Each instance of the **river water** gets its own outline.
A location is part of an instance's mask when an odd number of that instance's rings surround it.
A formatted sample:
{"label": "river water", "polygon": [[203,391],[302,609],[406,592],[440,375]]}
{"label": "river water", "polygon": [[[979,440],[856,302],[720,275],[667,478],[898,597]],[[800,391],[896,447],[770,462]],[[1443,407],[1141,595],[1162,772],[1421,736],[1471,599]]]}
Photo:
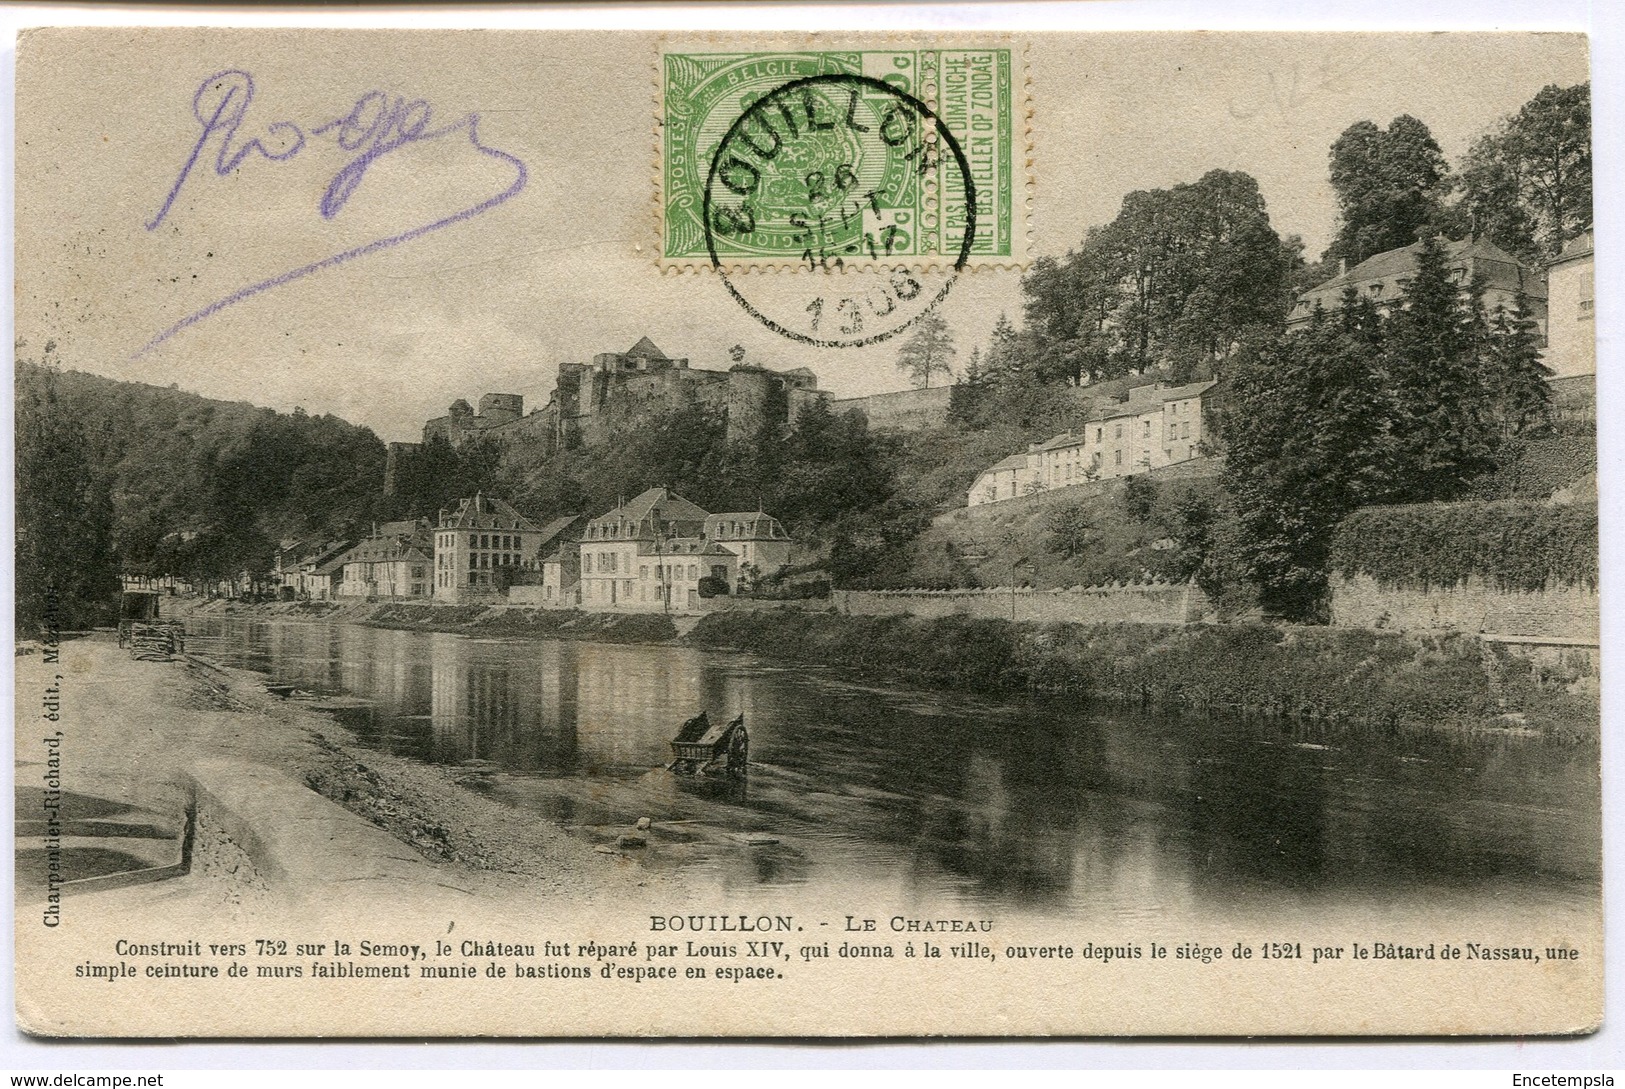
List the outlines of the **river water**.
{"label": "river water", "polygon": [[[502,772],[469,786],[602,841],[647,815],[670,833],[642,864],[682,869],[686,878],[737,892],[836,883],[884,890],[893,900],[1120,921],[1338,905],[1482,904],[1577,911],[1595,904],[1600,885],[1600,802],[1597,751],[1509,733],[1473,736],[1158,716],[1081,705],[1067,698],[989,698],[703,650],[548,640],[490,640],[332,624],[234,618],[193,619],[187,649],[320,695],[354,697],[340,715],[367,745],[435,764],[493,761]],[[744,712],[751,737],[751,771],[743,789],[686,782],[663,770],[676,726],[703,708],[716,720]]]}

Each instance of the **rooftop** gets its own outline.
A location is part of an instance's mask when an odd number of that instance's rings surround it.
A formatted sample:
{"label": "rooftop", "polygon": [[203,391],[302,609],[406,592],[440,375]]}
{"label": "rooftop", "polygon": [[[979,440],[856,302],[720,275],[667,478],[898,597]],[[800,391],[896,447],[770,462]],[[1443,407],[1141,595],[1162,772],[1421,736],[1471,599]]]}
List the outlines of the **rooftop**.
{"label": "rooftop", "polygon": [[[1474,264],[1474,272],[1486,273],[1492,286],[1515,289],[1521,286],[1532,296],[1545,298],[1545,291],[1538,275],[1520,276],[1524,268],[1518,259],[1486,239],[1472,236],[1462,240],[1445,242],[1444,249],[1447,262],[1469,261]],[[1417,243],[1379,253],[1300,295],[1300,299],[1340,294],[1344,288],[1382,280],[1400,282],[1414,275],[1422,243]]]}
{"label": "rooftop", "polygon": [[628,356],[639,356],[654,360],[665,360],[669,358],[645,335],[624,354]]}
{"label": "rooftop", "polygon": [[340,558],[342,562],[386,562],[400,560],[419,560],[427,563],[430,557],[428,549],[403,536],[370,538],[363,541],[349,550]]}
{"label": "rooftop", "polygon": [[1565,244],[1559,254],[1548,264],[1555,265],[1585,257],[1592,256],[1594,251],[1594,231],[1589,228]]}
{"label": "rooftop", "polygon": [[710,537],[734,540],[786,539],[788,535],[779,520],[761,510],[746,512],[722,512],[709,515],[705,525],[705,534]]}
{"label": "rooftop", "polygon": [[638,550],[639,556],[722,556],[733,557],[734,553],[703,537],[679,537],[639,542]]}
{"label": "rooftop", "polygon": [[440,510],[438,526],[443,529],[512,529],[535,532],[538,528],[504,500],[477,494],[473,498],[459,500],[455,510]]}
{"label": "rooftop", "polygon": [[583,517],[579,514],[575,514],[557,517],[544,524],[541,528],[541,539],[540,546],[545,547],[567,532],[572,526]]}
{"label": "rooftop", "polygon": [[596,524],[618,523],[624,521],[637,525],[647,521],[672,522],[703,522],[708,516],[707,512],[680,496],[663,487],[654,487],[647,490],[630,500],[593,519]]}
{"label": "rooftop", "polygon": [[984,472],[993,472],[1025,468],[1027,464],[1026,454],[1017,454],[1006,457],[989,468]]}
{"label": "rooftop", "polygon": [[1091,415],[1091,420],[1101,421],[1143,414],[1153,406],[1160,406],[1172,401],[1198,397],[1216,385],[1216,380],[1205,380],[1174,387],[1150,388],[1150,392],[1141,392],[1148,387],[1138,387],[1132,391],[1129,401],[1109,403]]}

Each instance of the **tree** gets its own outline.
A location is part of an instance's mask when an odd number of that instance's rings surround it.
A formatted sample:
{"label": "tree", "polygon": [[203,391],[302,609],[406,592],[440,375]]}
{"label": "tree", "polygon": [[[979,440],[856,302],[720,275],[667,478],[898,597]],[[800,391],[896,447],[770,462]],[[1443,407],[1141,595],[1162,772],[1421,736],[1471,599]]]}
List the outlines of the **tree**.
{"label": "tree", "polygon": [[1420,244],[1416,272],[1406,285],[1404,304],[1383,317],[1350,286],[1335,313],[1316,308],[1307,327],[1250,354],[1234,375],[1223,428],[1228,448],[1223,480],[1230,502],[1221,530],[1268,608],[1299,619],[1317,617],[1324,596],[1331,542],[1340,520],[1362,505],[1458,499],[1477,478],[1496,467],[1505,436],[1540,424],[1548,395],[1530,301],[1520,297],[1512,313],[1485,314],[1479,280],[1464,286],[1452,278],[1440,240],[1428,237]]}
{"label": "tree", "polygon": [[1034,371],[1044,380],[1082,384],[1118,375],[1112,353],[1116,341],[1115,332],[1108,324],[1118,300],[1119,285],[1110,279],[1103,254],[1102,229],[1092,228],[1080,250],[1071,251],[1061,260],[1046,256],[1037,259],[1022,281],[1026,327],[1034,345]]}
{"label": "tree", "polygon": [[1541,338],[1529,298],[1519,291],[1512,312],[1498,306],[1489,323],[1490,333],[1488,352],[1490,394],[1498,407],[1503,433],[1511,435],[1521,434],[1549,423],[1551,393],[1548,380],[1553,372],[1541,361]]}
{"label": "tree", "polygon": [[1234,373],[1226,423],[1227,457],[1222,479],[1229,498],[1228,540],[1239,553],[1240,565],[1267,609],[1298,620],[1315,617],[1326,588],[1326,561],[1334,531],[1342,518],[1356,507],[1390,497],[1397,463],[1393,443],[1397,411],[1380,372],[1380,319],[1370,303],[1349,293],[1335,316],[1317,310],[1308,328],[1247,359]]}
{"label": "tree", "polygon": [[981,348],[974,345],[962,378],[963,384],[970,387],[980,387],[984,385],[988,378],[982,363]]}
{"label": "tree", "polygon": [[1564,244],[1592,223],[1591,125],[1589,83],[1565,88],[1549,84],[1518,111],[1472,145],[1461,167],[1462,206],[1473,229],[1517,256],[1532,262],[1556,256]]}
{"label": "tree", "polygon": [[933,375],[950,376],[952,372],[952,361],[956,353],[952,333],[943,317],[933,309],[919,319],[917,330],[903,345],[899,352],[897,366],[917,388],[929,388]]}
{"label": "tree", "polygon": [[1005,387],[1022,384],[1029,372],[1021,352],[1017,332],[1005,313],[1001,311],[990,336],[989,348],[984,366],[984,373],[992,384]]}
{"label": "tree", "polygon": [[1461,286],[1452,278],[1441,241],[1428,236],[1419,246],[1416,271],[1405,289],[1405,305],[1393,311],[1386,330],[1383,365],[1397,405],[1400,458],[1405,471],[1398,487],[1400,500],[1417,502],[1458,498],[1469,482],[1492,467],[1498,433],[1494,383],[1486,377],[1487,343],[1480,284],[1471,284],[1467,303],[1462,300]]}
{"label": "tree", "polygon": [[1439,147],[1425,124],[1408,114],[1393,119],[1385,131],[1369,120],[1355,123],[1341,133],[1330,150],[1330,179],[1337,196],[1340,219],[1339,233],[1324,254],[1327,261],[1345,259],[1352,266],[1377,253],[1413,244],[1422,230],[1440,225],[1444,212],[1443,199],[1449,188],[1449,168]]}
{"label": "tree", "polygon": [[1057,506],[1045,519],[1046,534],[1045,543],[1050,550],[1068,558],[1083,556],[1101,537],[1094,527],[1089,506],[1083,502]]}
{"label": "tree", "polygon": [[112,540],[113,510],[107,478],[92,465],[86,428],[59,396],[54,366],[19,372],[16,407],[16,459],[15,630],[19,636],[38,636],[43,628],[76,629],[109,622],[119,586],[118,563]]}
{"label": "tree", "polygon": [[1246,173],[1214,170],[1193,183],[1127,194],[1113,223],[1091,230],[1080,248],[1059,261],[1037,262],[1023,282],[1032,367],[1041,380],[1081,383],[1166,366],[1178,380],[1203,368],[1216,369],[1241,341],[1262,331],[1278,332],[1290,302],[1289,275],[1301,258],[1301,243],[1282,241],[1272,227],[1257,182]]}

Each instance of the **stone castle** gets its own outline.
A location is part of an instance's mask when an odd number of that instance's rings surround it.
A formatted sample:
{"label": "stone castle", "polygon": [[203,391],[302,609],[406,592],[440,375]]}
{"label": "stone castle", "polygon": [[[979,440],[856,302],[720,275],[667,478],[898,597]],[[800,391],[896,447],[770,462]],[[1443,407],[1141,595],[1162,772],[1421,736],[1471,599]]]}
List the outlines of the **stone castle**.
{"label": "stone castle", "polygon": [[687,358],[670,358],[645,336],[626,352],[597,353],[589,363],[561,362],[556,384],[547,404],[526,414],[520,395],[490,392],[481,397],[477,412],[460,400],[447,415],[425,422],[424,441],[442,435],[455,446],[478,436],[508,443],[523,440],[537,442],[546,455],[567,447],[603,445],[642,425],[650,412],[693,406],[707,407],[725,414],[729,440],[744,438],[773,422],[788,428],[807,404],[829,400],[829,394],[818,390],[816,374],[805,368],[779,372],[744,362],[742,349],[733,349],[733,365],[727,370],[692,369]]}
{"label": "stone castle", "polygon": [[[733,348],[727,370],[695,369],[686,358],[671,358],[645,336],[627,351],[597,353],[589,363],[566,362],[559,365],[556,384],[545,406],[525,412],[523,396],[509,393],[485,393],[476,409],[459,399],[446,415],[425,421],[422,441],[443,437],[454,446],[476,439],[532,444],[544,458],[564,449],[608,444],[645,426],[652,413],[693,406],[707,407],[725,417],[729,441],[747,438],[768,425],[790,430],[804,407],[823,401],[836,413],[859,412],[872,427],[911,430],[941,426],[946,420],[950,394],[947,387],[838,399],[819,389],[816,374],[804,367],[779,372],[745,361],[743,348]],[[418,444],[390,443],[386,488],[397,456]]]}

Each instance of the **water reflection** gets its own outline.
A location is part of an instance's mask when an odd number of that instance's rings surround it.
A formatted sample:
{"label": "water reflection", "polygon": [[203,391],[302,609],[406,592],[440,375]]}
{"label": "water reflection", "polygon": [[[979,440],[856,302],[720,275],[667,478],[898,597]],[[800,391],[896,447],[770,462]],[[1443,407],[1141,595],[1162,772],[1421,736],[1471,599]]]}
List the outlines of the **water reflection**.
{"label": "water reflection", "polygon": [[[1125,916],[1273,897],[1358,896],[1423,897],[1450,890],[1573,903],[1595,895],[1600,867],[1600,806],[1596,753],[1510,736],[1470,738],[1238,721],[1178,720],[1080,707],[1069,700],[988,700],[960,693],[916,692],[686,648],[619,646],[563,641],[490,641],[347,626],[226,619],[191,637],[194,649],[314,692],[361,697],[344,719],[367,744],[434,763],[491,762],[506,770],[502,798],[576,825],[625,824],[639,816],[694,823],[693,843],[672,863],[707,867],[724,887],[798,883],[820,875],[880,874],[913,895]],[[748,786],[688,786],[662,770],[676,725],[702,707],[714,716],[746,714],[754,758]],[[720,847],[735,832],[769,832],[781,842],[742,850]]]}

